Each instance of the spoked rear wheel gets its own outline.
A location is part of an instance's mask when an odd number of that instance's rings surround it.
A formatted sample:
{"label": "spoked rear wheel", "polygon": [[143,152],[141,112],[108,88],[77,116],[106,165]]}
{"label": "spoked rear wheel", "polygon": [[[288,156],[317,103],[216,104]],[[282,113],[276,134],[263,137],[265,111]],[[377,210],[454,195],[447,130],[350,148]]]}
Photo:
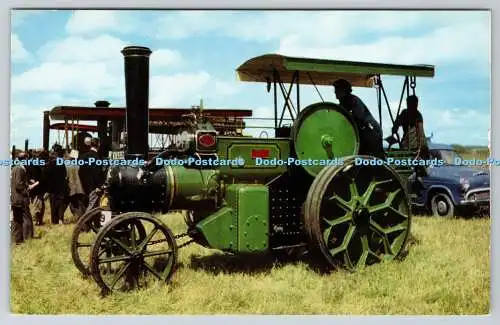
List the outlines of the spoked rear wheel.
{"label": "spoked rear wheel", "polygon": [[[316,177],[309,191],[305,204],[305,225],[308,236],[314,246],[318,247],[322,255],[330,266],[341,266],[353,272],[368,265],[397,258],[404,250],[410,233],[411,217],[408,195],[403,182],[399,176],[390,166],[384,165],[367,166],[356,163],[355,156],[344,159],[344,165],[325,167]],[[371,160],[376,158],[367,156],[357,156],[363,160]]]}
{"label": "spoked rear wheel", "polygon": [[[124,291],[146,287],[149,279],[148,275],[152,275],[152,279],[156,279],[161,282],[168,282],[174,273],[177,259],[177,245],[171,230],[157,219],[147,213],[135,212],[129,212],[117,216],[102,228],[92,248],[90,268],[93,278],[101,288],[104,295],[116,290]],[[105,253],[112,250],[112,257]],[[144,229],[144,233],[141,234],[140,228]]]}

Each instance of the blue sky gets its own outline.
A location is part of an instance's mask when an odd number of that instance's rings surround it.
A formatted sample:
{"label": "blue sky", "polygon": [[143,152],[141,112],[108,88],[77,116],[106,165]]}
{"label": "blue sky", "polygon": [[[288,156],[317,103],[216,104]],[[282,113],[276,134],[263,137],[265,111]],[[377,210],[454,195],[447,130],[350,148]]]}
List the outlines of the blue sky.
{"label": "blue sky", "polygon": [[[151,58],[150,107],[190,107],[203,98],[205,107],[254,109],[254,117],[272,117],[273,100],[263,84],[238,82],[234,70],[249,58],[267,53],[276,53],[293,56],[403,64],[431,64],[436,66],[436,78],[417,79],[417,88],[426,134],[434,134],[435,141],[468,145],[486,145],[490,123],[490,92],[491,32],[489,12],[457,11],[365,11],[361,12],[347,11],[247,11],[230,12],[220,11],[88,11],[41,10],[35,11],[12,11],[11,142],[21,148],[26,137],[30,139],[30,146],[42,147],[42,112],[58,105],[92,105],[98,99],[108,100],[115,106],[125,106],[122,50],[127,45],[149,46],[154,52]],[[397,109],[402,82],[399,78],[385,78],[385,87],[394,113]],[[354,89],[372,111],[376,115],[376,95],[374,89]],[[301,107],[320,101],[314,87],[301,87]],[[324,99],[336,102],[332,87],[318,87]],[[385,111],[383,124],[386,136],[390,119]],[[51,144],[57,137],[57,131],[51,131]],[[264,125],[263,121],[248,121],[252,125]],[[252,130],[250,134],[258,134],[260,130]]]}

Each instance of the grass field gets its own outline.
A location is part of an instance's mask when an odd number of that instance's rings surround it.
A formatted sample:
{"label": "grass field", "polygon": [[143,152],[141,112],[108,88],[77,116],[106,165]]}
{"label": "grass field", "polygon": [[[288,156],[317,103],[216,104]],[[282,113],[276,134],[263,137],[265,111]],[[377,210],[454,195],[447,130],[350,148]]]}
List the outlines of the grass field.
{"label": "grass field", "polygon": [[[81,278],[71,259],[70,242],[73,225],[50,225],[36,228],[38,238],[12,249],[11,276],[11,312],[27,314],[330,314],[343,315],[416,314],[420,315],[489,314],[490,294],[490,219],[459,219],[443,220],[426,217],[414,217],[413,232],[418,242],[411,247],[410,253],[404,261],[376,265],[354,274],[336,271],[328,275],[321,275],[310,269],[306,261],[278,265],[269,259],[244,258],[224,255],[217,251],[206,249],[194,244],[180,249],[180,266],[170,285],[157,286],[127,294],[117,293],[100,299],[98,287],[93,281]],[[184,231],[181,215],[162,216],[176,233]]]}

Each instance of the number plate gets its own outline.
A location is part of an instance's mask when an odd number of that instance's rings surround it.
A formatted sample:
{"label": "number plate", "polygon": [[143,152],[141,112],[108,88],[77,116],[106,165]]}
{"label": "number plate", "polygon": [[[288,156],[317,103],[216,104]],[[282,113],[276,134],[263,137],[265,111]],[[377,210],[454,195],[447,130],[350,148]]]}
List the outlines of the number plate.
{"label": "number plate", "polygon": [[490,193],[488,192],[480,192],[482,193],[478,193],[474,194],[476,195],[476,200],[489,200],[490,198]]}
{"label": "number plate", "polygon": [[101,208],[106,208],[108,206],[109,200],[106,195],[103,195],[100,200],[100,203],[99,204]]}
{"label": "number plate", "polygon": [[112,215],[111,211],[102,211],[101,214],[101,226],[103,226],[108,223],[112,219]]}

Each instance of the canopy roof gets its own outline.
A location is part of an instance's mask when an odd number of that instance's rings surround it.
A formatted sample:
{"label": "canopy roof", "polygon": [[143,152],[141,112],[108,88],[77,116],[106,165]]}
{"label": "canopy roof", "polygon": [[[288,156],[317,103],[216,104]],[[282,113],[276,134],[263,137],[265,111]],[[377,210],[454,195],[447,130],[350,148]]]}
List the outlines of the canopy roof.
{"label": "canopy roof", "polygon": [[319,59],[291,57],[276,54],[267,54],[250,59],[236,69],[237,76],[240,81],[251,82],[262,82],[273,81],[273,72],[275,68],[278,73],[280,80],[284,83],[291,83],[293,80],[293,75],[297,70],[300,74],[299,84],[331,85],[337,79],[345,79],[352,83],[352,87],[373,87],[374,83],[374,76],[379,75],[411,76],[420,77],[434,77],[434,66],[430,65],[402,65],[375,63]]}
{"label": "canopy roof", "polygon": [[50,129],[55,130],[67,130],[65,129],[72,130],[76,130],[80,132],[96,132],[98,131],[97,126],[91,125],[87,125],[74,123],[70,124],[69,122],[66,126],[66,123],[55,123],[50,125]]}
{"label": "canopy roof", "polygon": [[[50,112],[50,118],[54,120],[64,120],[95,121],[100,119],[117,120],[125,120],[126,114],[126,109],[122,107],[92,107],[70,106],[55,106]],[[170,120],[181,119],[181,115],[193,113],[193,109],[177,108],[151,108],[149,111],[149,120],[154,121]],[[252,116],[252,110],[232,109],[203,109],[204,116],[211,117],[229,117],[240,118]]]}

